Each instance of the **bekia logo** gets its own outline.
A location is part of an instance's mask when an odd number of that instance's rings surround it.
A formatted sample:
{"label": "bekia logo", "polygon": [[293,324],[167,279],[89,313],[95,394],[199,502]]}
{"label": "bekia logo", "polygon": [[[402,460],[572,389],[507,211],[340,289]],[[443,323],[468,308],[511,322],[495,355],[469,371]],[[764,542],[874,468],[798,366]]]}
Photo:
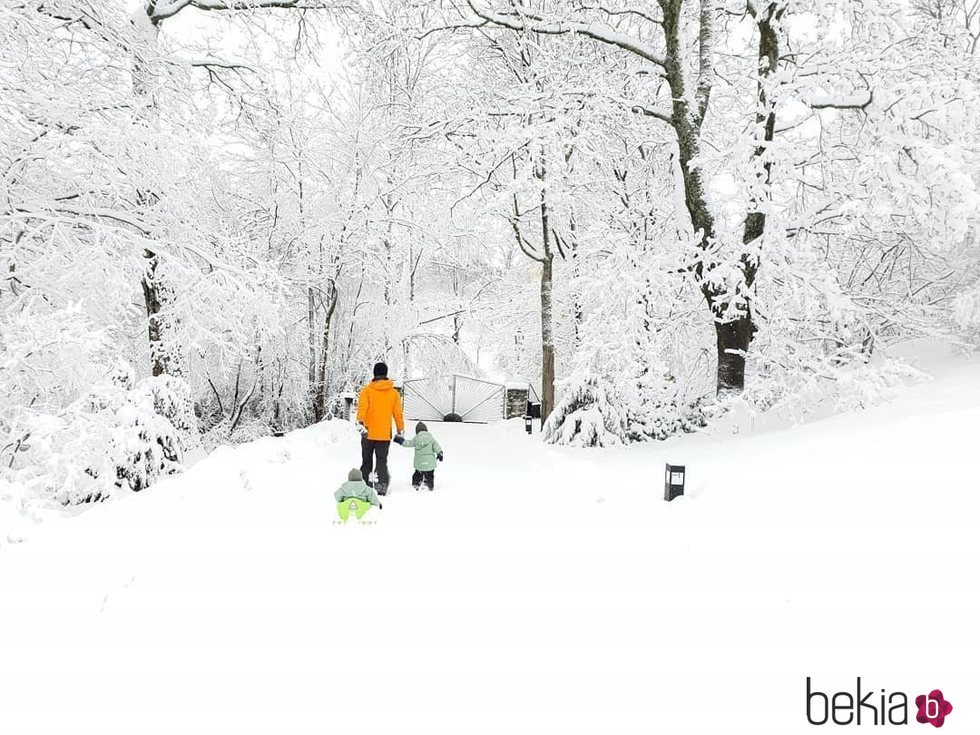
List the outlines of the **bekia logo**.
{"label": "bekia logo", "polygon": [[[902,691],[888,692],[884,689],[863,688],[861,677],[857,677],[855,691],[839,691],[829,694],[814,688],[810,677],[806,678],[806,714],[809,724],[819,726],[830,724],[843,726],[868,724],[873,725],[909,725],[909,697]],[[915,696],[914,702],[917,709],[915,721],[941,728],[946,718],[953,711],[953,706],[944,696],[941,690],[935,689],[928,693]]]}

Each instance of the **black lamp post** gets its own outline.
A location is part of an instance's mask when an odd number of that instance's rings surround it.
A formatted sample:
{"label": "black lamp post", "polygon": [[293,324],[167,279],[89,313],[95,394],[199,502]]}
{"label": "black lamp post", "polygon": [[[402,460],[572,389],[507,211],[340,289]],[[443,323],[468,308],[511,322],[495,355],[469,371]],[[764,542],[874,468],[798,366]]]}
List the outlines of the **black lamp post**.
{"label": "black lamp post", "polygon": [[525,429],[527,434],[532,434],[533,428],[533,418],[529,413],[524,416]]}
{"label": "black lamp post", "polygon": [[672,501],[675,497],[683,496],[684,492],[685,476],[686,473],[685,466],[666,464],[665,475],[665,484],[664,497],[665,501]]}

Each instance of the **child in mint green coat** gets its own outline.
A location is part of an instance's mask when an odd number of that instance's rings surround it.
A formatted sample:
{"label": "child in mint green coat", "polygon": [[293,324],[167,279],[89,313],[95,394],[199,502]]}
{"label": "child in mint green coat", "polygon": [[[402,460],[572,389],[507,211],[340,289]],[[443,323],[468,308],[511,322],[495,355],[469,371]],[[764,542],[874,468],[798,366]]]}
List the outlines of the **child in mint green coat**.
{"label": "child in mint green coat", "polygon": [[[414,438],[409,440],[402,439],[399,443],[405,447],[414,448],[415,452],[414,459],[414,472],[412,478],[412,484],[418,491],[423,481],[430,491],[434,489],[434,473],[437,463],[443,461],[443,451],[437,440],[428,430],[424,423],[420,422],[416,425]],[[397,436],[394,441],[399,441]]]}
{"label": "child in mint green coat", "polygon": [[356,518],[360,519],[372,505],[381,509],[382,505],[375,491],[363,481],[363,476],[360,469],[354,468],[348,475],[348,480],[335,493],[335,498],[340,516],[343,521],[347,521],[351,510],[355,513]]}

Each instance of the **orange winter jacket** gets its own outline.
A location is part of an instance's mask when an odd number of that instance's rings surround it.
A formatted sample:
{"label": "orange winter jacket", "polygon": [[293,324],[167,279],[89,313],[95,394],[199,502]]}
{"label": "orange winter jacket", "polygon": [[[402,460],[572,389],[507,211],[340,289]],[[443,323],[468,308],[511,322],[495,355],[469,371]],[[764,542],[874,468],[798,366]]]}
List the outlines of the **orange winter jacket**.
{"label": "orange winter jacket", "polygon": [[368,431],[367,438],[371,440],[386,441],[392,439],[391,424],[393,418],[399,432],[404,432],[404,423],[401,397],[391,380],[383,379],[373,381],[364,386],[359,395],[357,415],[357,420],[365,425]]}

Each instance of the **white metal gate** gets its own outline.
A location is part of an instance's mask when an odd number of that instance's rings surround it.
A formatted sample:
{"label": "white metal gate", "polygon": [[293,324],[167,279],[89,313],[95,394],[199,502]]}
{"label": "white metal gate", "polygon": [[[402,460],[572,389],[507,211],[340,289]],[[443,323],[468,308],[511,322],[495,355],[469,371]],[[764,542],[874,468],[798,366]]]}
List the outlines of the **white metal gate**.
{"label": "white metal gate", "polygon": [[424,421],[433,420],[442,421],[450,412],[459,415],[464,422],[483,423],[503,419],[505,408],[505,385],[460,375],[432,376],[433,377],[404,381],[403,388],[404,414],[409,418]]}

